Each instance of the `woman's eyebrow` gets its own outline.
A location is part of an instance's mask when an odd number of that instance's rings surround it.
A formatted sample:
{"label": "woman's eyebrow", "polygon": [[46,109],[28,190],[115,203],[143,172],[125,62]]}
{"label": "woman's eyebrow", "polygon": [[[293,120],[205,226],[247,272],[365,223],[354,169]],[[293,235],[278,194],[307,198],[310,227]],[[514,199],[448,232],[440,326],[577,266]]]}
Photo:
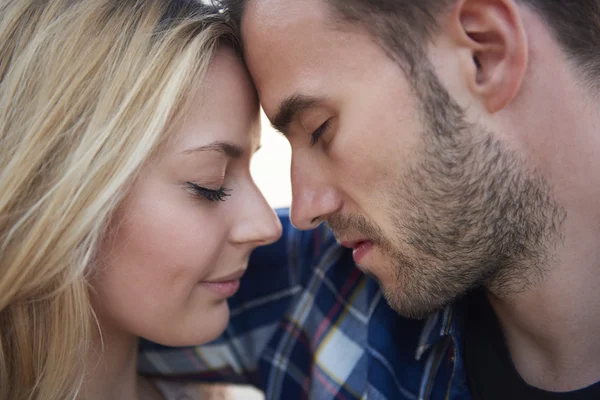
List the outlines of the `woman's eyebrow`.
{"label": "woman's eyebrow", "polygon": [[243,148],[233,143],[224,141],[216,141],[211,143],[204,145],[188,149],[182,152],[183,154],[187,154],[196,152],[215,151],[222,153],[229,157],[234,159],[238,159],[242,157],[244,153]]}

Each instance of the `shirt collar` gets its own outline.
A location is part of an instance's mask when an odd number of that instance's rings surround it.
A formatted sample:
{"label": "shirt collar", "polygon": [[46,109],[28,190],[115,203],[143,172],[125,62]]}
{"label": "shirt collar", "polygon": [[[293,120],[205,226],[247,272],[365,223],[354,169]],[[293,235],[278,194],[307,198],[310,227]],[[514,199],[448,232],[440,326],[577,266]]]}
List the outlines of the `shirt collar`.
{"label": "shirt collar", "polygon": [[450,305],[443,310],[430,315],[427,319],[421,333],[418,346],[415,355],[415,360],[420,360],[424,353],[447,336],[453,336],[458,332],[460,332],[460,319],[456,318],[458,305]]}

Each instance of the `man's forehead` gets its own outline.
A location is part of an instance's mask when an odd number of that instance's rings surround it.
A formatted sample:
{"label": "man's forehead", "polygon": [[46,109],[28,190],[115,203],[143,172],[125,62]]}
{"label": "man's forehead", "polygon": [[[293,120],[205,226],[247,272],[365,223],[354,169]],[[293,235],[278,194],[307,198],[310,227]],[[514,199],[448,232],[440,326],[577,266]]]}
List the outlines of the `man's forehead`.
{"label": "man's forehead", "polygon": [[245,50],[254,53],[270,53],[274,50],[287,50],[291,52],[311,42],[326,40],[332,26],[325,0],[250,0],[247,7],[242,20],[242,38]]}
{"label": "man's forehead", "polygon": [[292,23],[308,18],[321,16],[325,7],[325,0],[248,0],[243,18],[243,25],[251,27],[253,29],[262,27],[266,30],[270,29],[283,28]]}
{"label": "man's forehead", "polygon": [[308,75],[315,72],[312,64],[321,58],[322,53],[328,52],[324,31],[327,27],[323,20],[325,18],[323,0],[250,0],[242,22],[242,36],[247,64],[259,92],[264,108],[268,115],[274,112],[273,108],[286,97],[298,90],[298,86],[305,88],[306,81],[311,79]]}

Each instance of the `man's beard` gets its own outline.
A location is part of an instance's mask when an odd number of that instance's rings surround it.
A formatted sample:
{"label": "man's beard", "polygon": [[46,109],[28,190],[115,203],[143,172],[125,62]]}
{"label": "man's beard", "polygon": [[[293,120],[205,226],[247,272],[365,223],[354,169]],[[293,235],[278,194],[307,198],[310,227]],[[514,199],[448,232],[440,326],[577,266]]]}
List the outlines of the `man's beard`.
{"label": "man's beard", "polygon": [[425,70],[415,88],[419,96],[427,132],[423,134],[423,145],[420,160],[408,168],[386,197],[387,213],[395,232],[387,238],[382,229],[362,215],[334,215],[327,221],[338,237],[351,233],[359,233],[373,242],[379,250],[392,260],[391,265],[378,267],[392,272],[394,282],[381,282],[382,291],[390,306],[402,315],[412,318],[422,318],[445,307],[473,288],[484,285],[498,296],[507,296],[524,290],[544,278],[554,256],[554,247],[561,238],[561,226],[567,213],[553,198],[549,184],[540,174],[528,167],[527,163],[492,134],[481,127],[466,122],[463,111],[443,87],[431,70]]}

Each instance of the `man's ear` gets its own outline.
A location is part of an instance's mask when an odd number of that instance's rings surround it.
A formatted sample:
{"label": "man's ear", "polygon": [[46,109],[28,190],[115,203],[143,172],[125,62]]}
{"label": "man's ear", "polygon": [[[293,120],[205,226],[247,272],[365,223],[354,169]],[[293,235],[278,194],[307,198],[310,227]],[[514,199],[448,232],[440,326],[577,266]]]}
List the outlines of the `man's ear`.
{"label": "man's ear", "polygon": [[463,60],[470,92],[481,101],[490,113],[497,112],[510,103],[519,90],[526,71],[528,59],[528,47],[527,38],[519,12],[519,9],[514,0],[459,0],[449,15],[451,33],[457,41],[459,47],[468,51],[462,53],[469,56]]}

